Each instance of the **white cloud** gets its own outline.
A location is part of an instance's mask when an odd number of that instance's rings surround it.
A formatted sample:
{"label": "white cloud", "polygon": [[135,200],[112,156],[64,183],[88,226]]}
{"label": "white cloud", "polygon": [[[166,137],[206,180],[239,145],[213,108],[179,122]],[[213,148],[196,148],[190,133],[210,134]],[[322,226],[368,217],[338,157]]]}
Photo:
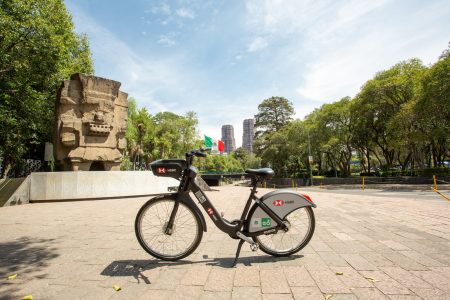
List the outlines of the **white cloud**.
{"label": "white cloud", "polygon": [[[439,18],[445,19],[450,5],[442,1],[438,1],[419,11],[404,9],[405,14],[396,16],[395,20],[386,15],[391,0],[370,1],[353,0],[345,2],[327,1],[280,1],[267,1],[248,0],[247,5],[247,28],[257,38],[263,35],[270,35],[272,44],[279,44],[277,52],[271,52],[271,60],[274,67],[288,73],[301,101],[313,100],[322,103],[335,101],[345,96],[354,96],[363,84],[377,72],[387,68],[400,61],[414,57],[424,59],[426,63],[433,62],[445,45],[449,30],[444,30]],[[429,61],[430,53],[434,53],[435,57]],[[411,16],[414,11],[417,15]]]}
{"label": "white cloud", "polygon": [[171,13],[171,7],[167,3],[163,3],[160,5],[154,6],[150,9],[145,11],[146,13],[150,12],[154,14],[159,14],[170,15]]}
{"label": "white cloud", "polygon": [[268,46],[268,42],[266,38],[261,37],[257,37],[248,45],[247,50],[249,52],[254,52],[259,51],[267,47]]}
{"label": "white cloud", "polygon": [[175,58],[167,59],[159,58],[157,59],[150,56],[142,57],[138,55],[125,43],[82,11],[75,5],[70,5],[70,10],[72,13],[78,30],[87,34],[90,40],[90,45],[91,49],[94,54],[94,60],[97,76],[113,79],[122,83],[121,90],[127,93],[138,100],[140,105],[148,107],[151,112],[169,110],[175,104],[157,98],[160,91],[181,91],[186,88],[182,83],[190,84],[185,78],[181,79],[180,75],[184,73],[179,69],[178,64]]}
{"label": "white cloud", "polygon": [[171,33],[167,35],[161,35],[158,41],[158,43],[167,47],[171,47],[175,45],[176,43],[175,36],[177,35],[173,33]]}
{"label": "white cloud", "polygon": [[192,10],[185,8],[179,8],[181,9],[177,9],[176,12],[177,15],[182,18],[194,19],[195,18],[195,14]]}

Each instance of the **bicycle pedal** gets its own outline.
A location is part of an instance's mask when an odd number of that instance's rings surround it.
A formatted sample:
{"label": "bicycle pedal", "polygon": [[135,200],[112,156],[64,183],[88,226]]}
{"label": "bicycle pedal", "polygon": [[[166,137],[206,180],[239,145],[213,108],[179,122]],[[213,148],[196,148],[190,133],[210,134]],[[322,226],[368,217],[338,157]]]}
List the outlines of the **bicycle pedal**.
{"label": "bicycle pedal", "polygon": [[253,252],[257,251],[259,248],[259,244],[255,243],[251,244],[250,243],[250,247]]}

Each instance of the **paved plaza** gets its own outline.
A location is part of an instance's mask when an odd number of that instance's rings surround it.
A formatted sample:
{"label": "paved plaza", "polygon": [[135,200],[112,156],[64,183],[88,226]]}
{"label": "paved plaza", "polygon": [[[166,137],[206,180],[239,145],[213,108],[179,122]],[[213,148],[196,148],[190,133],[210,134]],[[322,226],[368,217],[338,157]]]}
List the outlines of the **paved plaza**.
{"label": "paved plaza", "polygon": [[[202,243],[192,255],[181,261],[170,263],[157,260],[148,255],[139,245],[134,235],[134,220],[139,208],[148,198],[34,204],[0,208],[0,299],[20,299],[30,294],[35,299],[334,299],[450,299],[450,202],[430,191],[425,194],[404,192],[396,197],[375,195],[371,193],[346,193],[309,189],[305,190],[319,206],[315,209],[316,231],[309,245],[292,258],[273,258],[260,251],[251,253],[249,245],[245,243],[237,268],[230,268],[238,242],[219,231],[207,218],[208,232],[204,233]],[[224,212],[226,219],[237,218],[242,210],[250,188],[226,186],[207,193],[219,210]],[[266,193],[270,189],[260,189],[258,195]]]}

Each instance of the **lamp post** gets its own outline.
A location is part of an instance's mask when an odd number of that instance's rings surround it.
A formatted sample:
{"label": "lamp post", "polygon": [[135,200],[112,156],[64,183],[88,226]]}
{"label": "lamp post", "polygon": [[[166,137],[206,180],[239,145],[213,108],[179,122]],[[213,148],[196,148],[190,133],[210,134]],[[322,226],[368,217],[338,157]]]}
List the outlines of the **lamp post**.
{"label": "lamp post", "polygon": [[310,174],[311,186],[313,185],[313,181],[312,168],[313,158],[312,160],[311,152],[310,141],[309,128],[307,132],[308,138],[308,153],[309,157],[308,158],[310,170]]}

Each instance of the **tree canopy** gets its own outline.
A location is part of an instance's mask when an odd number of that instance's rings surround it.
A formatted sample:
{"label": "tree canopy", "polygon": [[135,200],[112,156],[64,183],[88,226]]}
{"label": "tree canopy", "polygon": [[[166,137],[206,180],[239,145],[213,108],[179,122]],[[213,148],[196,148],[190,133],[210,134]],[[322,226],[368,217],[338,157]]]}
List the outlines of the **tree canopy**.
{"label": "tree canopy", "polygon": [[43,146],[47,140],[51,142],[54,119],[54,109],[57,90],[62,81],[75,72],[92,73],[93,69],[87,36],[75,34],[73,22],[62,0],[9,0],[0,2],[0,154],[3,158],[3,173],[6,165],[18,166],[23,158],[37,156],[42,160],[43,152]]}
{"label": "tree canopy", "polygon": [[358,161],[362,172],[372,172],[394,168],[409,169],[444,166],[444,161],[450,159],[450,47],[441,54],[436,63],[428,67],[423,65],[419,59],[406,60],[378,73],[364,84],[355,98],[345,97],[338,101],[323,105],[301,120],[290,121],[290,117],[278,118],[280,110],[291,116],[294,109],[273,109],[278,105],[285,107],[288,101],[281,101],[279,97],[273,97],[262,102],[258,108],[257,120],[258,132],[255,136],[255,149],[263,164],[272,166],[279,176],[299,176],[304,173],[308,167],[308,137],[311,142],[311,153],[314,159],[315,173],[322,175],[339,176],[348,176],[352,173],[351,165]]}
{"label": "tree canopy", "polygon": [[126,137],[127,141],[127,150],[125,162],[121,165],[123,169],[136,169],[136,166],[146,168],[151,161],[162,158],[183,158],[185,153],[189,150],[200,147],[202,141],[198,138],[197,128],[198,120],[195,112],[188,112],[183,116],[170,112],[160,112],[152,116],[145,108],[138,108],[135,99],[131,98],[129,100],[127,127]]}

